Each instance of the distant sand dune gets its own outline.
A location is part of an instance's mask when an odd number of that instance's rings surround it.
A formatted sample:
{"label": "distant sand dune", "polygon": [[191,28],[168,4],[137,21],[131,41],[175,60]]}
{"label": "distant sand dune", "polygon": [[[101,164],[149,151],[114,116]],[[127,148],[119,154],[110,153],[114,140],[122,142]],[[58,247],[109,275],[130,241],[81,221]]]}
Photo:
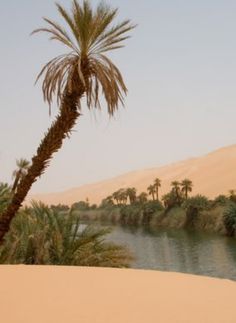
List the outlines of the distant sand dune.
{"label": "distant sand dune", "polygon": [[100,203],[101,200],[120,188],[131,187],[136,187],[139,192],[146,191],[147,188],[153,181],[157,177],[162,180],[162,186],[160,191],[161,195],[169,191],[171,182],[175,180],[181,180],[185,178],[191,179],[194,184],[193,194],[203,194],[211,198],[221,194],[227,194],[230,189],[236,189],[236,145],[222,148],[204,156],[183,161],[161,167],[136,171],[125,174],[103,181],[86,185],[63,192],[55,193],[31,195],[28,199],[28,203],[31,199],[40,200],[48,204],[56,204],[61,203],[70,205],[75,202],[88,198],[91,203]]}

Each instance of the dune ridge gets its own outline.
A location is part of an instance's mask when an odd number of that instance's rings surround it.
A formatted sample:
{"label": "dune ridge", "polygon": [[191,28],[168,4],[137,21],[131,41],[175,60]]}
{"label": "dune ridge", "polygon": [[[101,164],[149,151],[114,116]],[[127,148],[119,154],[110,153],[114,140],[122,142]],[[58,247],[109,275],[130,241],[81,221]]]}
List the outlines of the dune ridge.
{"label": "dune ridge", "polygon": [[160,178],[162,182],[160,192],[161,196],[169,191],[171,182],[175,180],[181,180],[185,178],[191,179],[194,184],[193,194],[202,194],[212,198],[220,194],[227,194],[230,189],[236,188],[236,145],[224,147],[201,157],[193,158],[171,164],[165,166],[148,169],[134,171],[106,180],[85,185],[62,192],[54,193],[30,195],[26,202],[28,203],[32,200],[41,201],[47,204],[65,204],[70,205],[81,200],[88,198],[90,203],[100,203],[102,199],[113,193],[115,191],[121,188],[132,187],[136,187],[139,193],[146,190],[156,177]]}

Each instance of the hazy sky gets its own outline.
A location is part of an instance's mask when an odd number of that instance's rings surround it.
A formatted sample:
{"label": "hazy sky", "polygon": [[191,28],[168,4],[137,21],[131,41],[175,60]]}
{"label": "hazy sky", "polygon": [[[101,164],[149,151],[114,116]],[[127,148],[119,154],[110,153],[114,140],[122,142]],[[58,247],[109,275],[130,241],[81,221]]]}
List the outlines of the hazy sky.
{"label": "hazy sky", "polygon": [[[34,186],[32,191],[39,192],[58,191],[107,178],[132,170],[156,166],[195,156],[201,155],[223,146],[235,144],[236,129],[236,0],[147,0],[143,1],[131,0],[111,0],[110,4],[120,9],[120,19],[129,18],[138,25],[126,47],[118,51],[111,56],[124,75],[129,92],[126,101],[126,109],[121,108],[115,119],[109,119],[105,113],[88,113],[84,105],[83,114],[78,123],[71,139],[66,141],[61,151],[56,155],[47,171]],[[1,41],[0,68],[0,104],[1,108],[0,131],[0,181],[11,182],[11,175],[15,165],[15,159],[23,157],[30,159],[35,152],[41,138],[53,119],[49,117],[47,105],[43,101],[40,85],[33,86],[36,76],[43,64],[56,55],[63,53],[63,48],[53,42],[49,42],[46,35],[28,36],[32,30],[43,25],[42,16],[60,20],[53,1],[49,0],[17,0],[5,1],[1,0],[0,5],[0,37]],[[70,7],[70,0],[60,0],[61,5]],[[57,113],[56,105],[52,112]]]}

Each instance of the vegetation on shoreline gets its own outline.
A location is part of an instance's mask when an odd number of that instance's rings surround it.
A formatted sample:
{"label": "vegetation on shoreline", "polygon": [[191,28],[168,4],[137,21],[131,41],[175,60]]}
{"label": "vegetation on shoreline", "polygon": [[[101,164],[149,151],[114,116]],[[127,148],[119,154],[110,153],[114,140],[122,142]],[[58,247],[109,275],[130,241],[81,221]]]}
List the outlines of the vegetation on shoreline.
{"label": "vegetation on shoreline", "polygon": [[[180,182],[176,181],[172,182],[170,192],[164,195],[159,200],[159,193],[161,185],[160,179],[155,179],[153,184],[148,187],[146,192],[138,194],[135,188],[120,189],[104,199],[99,206],[93,205],[90,206],[88,202],[80,202],[72,204],[72,208],[77,211],[82,221],[94,221],[117,224],[138,226],[143,225],[155,228],[161,227],[164,228],[182,228],[199,230],[213,232],[233,237],[236,237],[236,192],[231,190],[228,196],[220,195],[212,200],[202,195],[189,195],[193,190],[193,184],[191,180],[185,179]],[[158,186],[154,185],[158,182]],[[56,206],[60,208],[64,206]]]}

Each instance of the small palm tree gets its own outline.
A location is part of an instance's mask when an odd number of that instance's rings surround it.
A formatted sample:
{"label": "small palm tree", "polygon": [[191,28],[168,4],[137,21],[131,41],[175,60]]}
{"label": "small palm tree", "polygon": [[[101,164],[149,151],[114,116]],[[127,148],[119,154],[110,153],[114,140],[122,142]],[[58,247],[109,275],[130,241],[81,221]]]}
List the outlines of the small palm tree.
{"label": "small palm tree", "polygon": [[188,179],[184,179],[180,184],[182,187],[182,192],[184,193],[186,200],[188,197],[188,193],[193,191],[192,190],[193,185],[192,181]]}
{"label": "small palm tree", "polygon": [[127,20],[112,26],[118,10],[111,8],[103,3],[99,4],[96,9],[92,8],[88,0],[84,0],[81,5],[77,0],[73,0],[72,10],[68,12],[60,5],[56,4],[58,10],[60,14],[67,26],[68,30],[51,20],[44,18],[48,26],[35,30],[34,33],[43,32],[48,33],[51,39],[59,42],[70,51],[53,59],[46,64],[41,71],[37,79],[44,76],[42,88],[44,97],[50,107],[55,96],[60,107],[59,114],[39,146],[26,175],[20,182],[12,199],[11,203],[5,212],[1,215],[0,224],[0,244],[4,236],[9,229],[11,221],[20,207],[32,185],[44,172],[50,161],[54,153],[60,149],[65,138],[69,137],[76,122],[81,113],[81,99],[84,95],[87,100],[87,105],[89,109],[94,108],[101,108],[100,95],[102,93],[107,104],[108,115],[113,116],[119,105],[124,103],[124,96],[127,92],[126,87],[121,74],[119,70],[105,54],[109,51],[123,47],[123,41],[130,37],[126,34],[135,27]]}
{"label": "small palm tree", "polygon": [[151,195],[153,200],[155,200],[155,196],[156,190],[155,185],[150,185],[147,189],[149,195]]}
{"label": "small palm tree", "polygon": [[161,186],[161,180],[158,178],[157,177],[154,181],[154,183],[156,194],[156,199],[159,200],[159,189]]}
{"label": "small palm tree", "polygon": [[30,162],[27,160],[22,158],[16,161],[17,168],[13,173],[14,182],[12,187],[12,191],[15,192],[19,182],[22,178],[26,175],[30,165]]}

